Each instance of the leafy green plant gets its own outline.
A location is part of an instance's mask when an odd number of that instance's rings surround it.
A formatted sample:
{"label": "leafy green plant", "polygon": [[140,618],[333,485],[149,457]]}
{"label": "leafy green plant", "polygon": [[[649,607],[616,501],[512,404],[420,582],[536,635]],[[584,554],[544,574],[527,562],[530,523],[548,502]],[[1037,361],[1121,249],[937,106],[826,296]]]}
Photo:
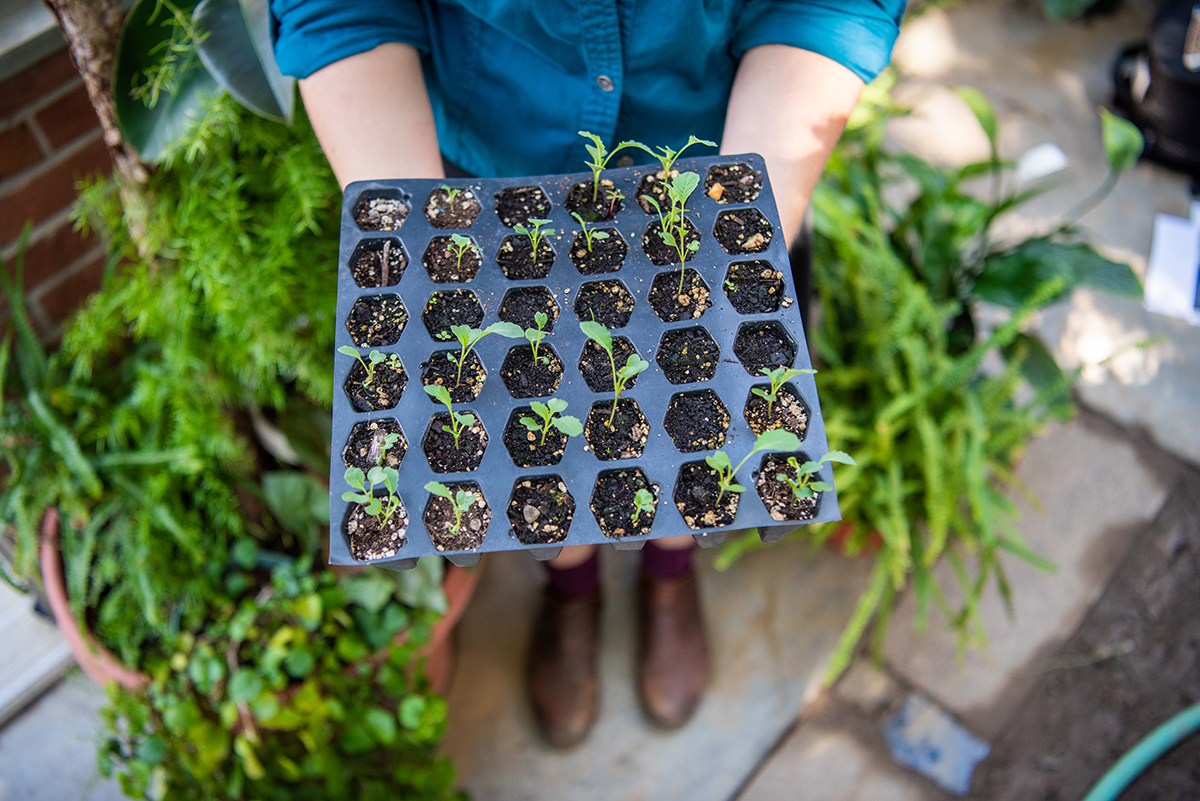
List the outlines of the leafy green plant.
{"label": "leafy green plant", "polygon": [[687,242],[688,229],[686,223],[686,203],[700,182],[700,176],[696,173],[689,172],[670,177],[664,181],[669,201],[669,208],[665,211],[654,197],[647,195],[644,199],[654,207],[659,217],[660,227],[657,233],[663,243],[676,250],[681,265],[680,282],[677,294],[683,294],[687,255],[698,250],[700,245],[698,241]]}
{"label": "leafy green plant", "polygon": [[584,236],[588,252],[592,252],[593,246],[593,240],[602,241],[609,238],[609,234],[603,231],[599,231],[594,229],[590,229],[588,224],[578,213],[572,212],[571,214],[581,226],[581,232]]}
{"label": "leafy green plant", "polygon": [[624,367],[617,369],[614,356],[612,336],[604,326],[594,321],[585,321],[580,323],[581,331],[605,351],[609,357],[614,386],[614,398],[609,418],[605,425],[611,429],[621,394],[630,379],[649,368],[649,363],[643,359],[635,352],[629,356]]}
{"label": "leafy green plant", "polygon": [[533,226],[531,228],[520,224],[514,226],[513,230],[518,234],[527,236],[531,246],[531,256],[535,261],[537,260],[538,250],[545,237],[554,235],[557,231],[552,228],[542,228],[552,222],[548,219],[535,219],[531,218],[528,222]]}
{"label": "leafy green plant", "polygon": [[635,494],[634,503],[635,508],[631,518],[632,524],[636,526],[639,522],[641,513],[650,514],[654,512],[656,506],[656,502],[654,494],[645,488],[639,488]]}
{"label": "leafy green plant", "polygon": [[[526,328],[524,331],[524,336],[530,344],[532,357],[534,364],[539,362],[538,350],[542,341],[549,333],[544,328],[548,321],[548,317],[546,313],[542,312],[535,312],[535,322],[536,328]],[[542,363],[549,363],[549,357],[542,357]]]}
{"label": "leafy green plant", "polygon": [[369,352],[367,359],[363,359],[359,351],[355,348],[351,346],[343,346],[338,348],[338,352],[353,357],[358,360],[365,372],[365,379],[361,382],[363,387],[369,387],[374,379],[374,373],[377,366],[385,361],[386,355],[378,349],[374,349]]}
{"label": "leafy green plant", "polygon": [[716,472],[720,489],[716,503],[719,503],[725,492],[741,493],[745,491],[745,487],[736,483],[736,473],[754,454],[763,451],[776,451],[797,450],[800,446],[799,438],[791,432],[781,429],[772,429],[765,432],[757,437],[753,447],[737,465],[733,466],[728,454],[719,450],[705,458],[706,464]]}
{"label": "leafy green plant", "polygon": [[613,156],[621,150],[630,147],[639,147],[647,149],[645,145],[631,141],[624,141],[617,144],[612,151],[608,151],[602,139],[594,134],[584,131],[578,131],[579,135],[592,141],[590,145],[585,144],[585,148],[592,160],[584,162],[593,171],[593,203],[598,200],[601,181],[601,174]]}
{"label": "leafy green plant", "polygon": [[[460,234],[451,234],[450,238],[450,242],[446,247],[447,252],[455,255],[456,259],[456,269],[461,271],[463,257],[469,252],[480,252],[480,248],[468,237]],[[450,201],[453,202],[453,196]]]}
{"label": "leafy green plant", "polygon": [[521,417],[520,421],[529,431],[541,434],[539,447],[545,444],[546,438],[552,426],[568,437],[579,436],[583,431],[582,424],[577,417],[560,415],[568,406],[567,401],[556,398],[551,398],[544,404],[537,401],[531,401],[530,407],[539,419],[528,417]]}
{"label": "leafy green plant", "polygon": [[460,437],[463,429],[474,424],[476,418],[471,414],[454,412],[450,392],[440,385],[425,385],[423,390],[433,398],[447,407],[451,421],[450,426],[442,425],[441,430],[450,432],[454,439],[456,451],[460,446]]}
{"label": "leafy green plant", "polygon": [[688,141],[677,151],[667,146],[660,146],[657,151],[640,143],[634,142],[627,143],[631,146],[642,149],[660,162],[662,175],[664,180],[670,179],[675,161],[682,156],[685,150],[694,145],[703,145],[716,148],[716,143],[689,135]]}
{"label": "leafy green plant", "polygon": [[[386,527],[392,516],[403,507],[398,492],[398,471],[394,468],[375,465],[365,474],[360,468],[354,467],[347,468],[344,474],[344,481],[359,492],[344,492],[341,497],[343,501],[361,503],[366,514],[376,518],[381,527]],[[382,495],[375,494],[378,487],[383,487],[386,492]]]}
{"label": "leafy green plant", "polygon": [[752,388],[751,393],[766,400],[768,404],[767,415],[771,415],[774,403],[777,399],[779,391],[786,382],[801,375],[817,373],[811,369],[800,369],[781,367],[771,369],[764,367],[759,371],[770,380],[771,384],[769,390],[764,390],[760,388]]}
{"label": "leafy green plant", "polygon": [[472,493],[461,490],[453,493],[445,484],[430,481],[424,486],[427,491],[437,496],[442,497],[449,501],[455,515],[455,522],[451,530],[452,535],[457,535],[461,532],[462,515],[470,509],[476,499]]}
{"label": "leafy green plant", "polygon": [[470,353],[482,338],[493,333],[512,339],[519,339],[525,336],[524,330],[516,324],[504,322],[496,322],[484,329],[477,329],[464,325],[453,325],[450,330],[461,346],[461,351],[457,354],[452,353],[447,356],[457,367],[456,388],[461,382],[461,375],[463,367]]}
{"label": "leafy green plant", "polygon": [[823,481],[813,481],[813,478],[825,463],[834,462],[850,465],[857,465],[852,457],[842,451],[830,451],[816,461],[810,460],[800,464],[795,456],[787,457],[786,463],[792,470],[792,474],[782,473],[777,473],[775,479],[780,482],[788,484],[797,500],[802,500],[814,497],[816,492],[827,491],[834,489],[831,485]]}

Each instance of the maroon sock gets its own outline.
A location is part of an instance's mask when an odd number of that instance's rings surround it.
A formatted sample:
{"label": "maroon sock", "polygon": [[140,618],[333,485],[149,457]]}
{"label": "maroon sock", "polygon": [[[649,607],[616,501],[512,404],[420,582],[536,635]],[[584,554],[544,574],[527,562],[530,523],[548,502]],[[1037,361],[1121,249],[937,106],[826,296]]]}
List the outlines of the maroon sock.
{"label": "maroon sock", "polygon": [[550,587],[563,599],[572,599],[592,595],[598,591],[600,582],[600,562],[599,549],[596,549],[588,560],[576,566],[562,569],[556,568],[549,562],[544,562]]}
{"label": "maroon sock", "polygon": [[679,578],[691,572],[693,554],[697,546],[693,545],[683,549],[671,550],[659,547],[652,540],[647,542],[642,551],[641,569],[644,574],[653,578],[666,579]]}

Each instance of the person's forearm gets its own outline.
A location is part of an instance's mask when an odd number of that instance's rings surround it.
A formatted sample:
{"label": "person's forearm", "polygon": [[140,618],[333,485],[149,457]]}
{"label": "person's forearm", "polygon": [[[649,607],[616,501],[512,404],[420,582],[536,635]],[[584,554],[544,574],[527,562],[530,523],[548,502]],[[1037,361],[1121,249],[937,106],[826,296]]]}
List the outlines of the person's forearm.
{"label": "person's forearm", "polygon": [[387,43],[367,52],[335,62],[299,82],[306,110],[339,183],[343,188],[350,182],[367,179],[442,178],[444,174],[431,107],[426,90],[417,49],[405,44]]}
{"label": "person's forearm", "polygon": [[757,152],[765,158],[788,246],[798,231],[806,206],[829,156],[861,94],[864,82],[847,68],[824,56],[784,45],[763,45],[747,51],[741,60],[729,101],[720,152],[727,154]]}

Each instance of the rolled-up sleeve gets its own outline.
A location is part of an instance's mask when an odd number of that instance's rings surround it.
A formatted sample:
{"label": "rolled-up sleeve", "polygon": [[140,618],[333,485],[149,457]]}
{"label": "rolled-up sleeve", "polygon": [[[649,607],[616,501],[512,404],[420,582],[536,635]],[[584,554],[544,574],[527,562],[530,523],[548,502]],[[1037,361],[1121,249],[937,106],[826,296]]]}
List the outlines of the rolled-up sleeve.
{"label": "rolled-up sleeve", "polygon": [[905,0],[750,0],[739,17],[732,42],[735,57],[740,58],[745,51],[762,44],[788,45],[821,54],[845,66],[866,82],[870,82],[888,65],[905,7]]}
{"label": "rolled-up sleeve", "polygon": [[429,48],[424,13],[419,0],[271,0],[270,5],[275,31],[275,55],[282,73],[298,78],[305,78],[323,67],[350,56],[369,51],[381,44],[389,42],[407,43],[424,52]]}

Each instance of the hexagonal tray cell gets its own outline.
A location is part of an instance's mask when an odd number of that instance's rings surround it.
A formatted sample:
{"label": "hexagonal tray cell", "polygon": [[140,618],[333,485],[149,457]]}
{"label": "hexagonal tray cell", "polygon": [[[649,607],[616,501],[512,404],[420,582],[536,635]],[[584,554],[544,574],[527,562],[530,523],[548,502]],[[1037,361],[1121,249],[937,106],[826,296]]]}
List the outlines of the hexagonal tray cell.
{"label": "hexagonal tray cell", "polygon": [[358,347],[381,347],[393,344],[399,339],[408,320],[408,313],[399,295],[395,294],[362,296],[356,300],[346,321],[346,326],[351,338]]}
{"label": "hexagonal tray cell", "polygon": [[422,264],[434,283],[455,283],[468,282],[473,280],[482,264],[481,250],[472,238],[456,234],[451,236],[438,236],[431,239],[422,257]]}
{"label": "hexagonal tray cell", "polygon": [[381,411],[393,408],[399,401],[403,394],[408,378],[399,356],[393,353],[384,355],[383,361],[372,366],[370,375],[361,360],[357,360],[346,376],[343,387],[352,407],[359,412]]}
{"label": "hexagonal tray cell", "polygon": [[723,284],[724,292],[737,312],[741,314],[751,314],[772,313],[779,310],[784,294],[783,274],[768,261],[762,260],[735,262],[728,267]]}
{"label": "hexagonal tray cell", "polygon": [[[621,234],[614,228],[599,228],[591,235],[590,248],[588,237],[581,231],[575,235],[570,248],[569,255],[577,271],[583,275],[593,275],[619,271],[628,253],[628,246]],[[597,234],[604,234],[603,239]]]}
{"label": "hexagonal tray cell", "polygon": [[502,440],[514,464],[518,467],[525,468],[551,466],[558,464],[564,455],[569,437],[552,425],[545,430],[533,431],[521,421],[525,417],[540,425],[541,421],[533,411],[531,406],[521,406],[512,409],[502,435]]}
{"label": "hexagonal tray cell", "polygon": [[455,505],[447,498],[430,493],[423,512],[422,521],[436,550],[440,552],[474,550],[481,546],[491,521],[492,512],[478,484],[472,481],[448,483],[444,485],[455,498],[461,493],[465,493],[473,499],[470,506],[456,514]]}
{"label": "hexagonal tray cell", "polygon": [[560,477],[556,475],[521,477],[515,482],[507,509],[507,514],[514,536],[524,545],[545,544],[562,542],[568,534],[576,507],[575,500]]}
{"label": "hexagonal tray cell", "polygon": [[545,286],[530,286],[509,289],[504,295],[498,311],[498,316],[501,321],[513,323],[527,329],[537,329],[536,314],[540,312],[546,314],[547,319],[541,330],[552,332],[560,312],[560,308],[552,292]]}
{"label": "hexagonal tray cell", "polygon": [[720,357],[720,348],[705,328],[698,326],[669,330],[662,335],[655,358],[665,377],[671,384],[680,384],[711,380],[714,376]]}
{"label": "hexagonal tray cell", "polygon": [[392,231],[400,228],[409,212],[409,204],[396,190],[362,192],[354,206],[353,216],[359,229],[363,231]]}
{"label": "hexagonal tray cell", "polygon": [[754,208],[723,211],[718,214],[713,231],[714,236],[728,254],[735,255],[764,252],[769,246],[773,236],[774,228],[762,213]]}
{"label": "hexagonal tray cell", "polygon": [[363,562],[394,557],[405,543],[408,524],[408,515],[403,503],[399,502],[398,508],[390,515],[368,515],[362,504],[352,503],[349,508],[343,526],[343,533],[348,547],[353,558]]}
{"label": "hexagonal tray cell", "polygon": [[715,165],[709,169],[704,181],[704,193],[720,204],[737,204],[754,202],[758,197],[763,185],[763,174],[744,162],[735,164]]}
{"label": "hexagonal tray cell", "polygon": [[465,289],[457,290],[440,290],[432,293],[422,312],[422,320],[431,338],[438,341],[449,341],[454,338],[450,328],[454,325],[466,325],[477,329],[484,317],[481,304],[473,292]]}
{"label": "hexagonal tray cell", "polygon": [[474,418],[472,422],[461,424],[458,442],[453,435],[450,413],[440,413],[433,415],[422,438],[422,449],[433,473],[469,472],[478,469],[488,444],[488,434],[482,422],[474,412],[457,412]]}
{"label": "hexagonal tray cell", "polygon": [[399,239],[389,237],[368,239],[358,244],[348,261],[350,272],[359,288],[379,288],[398,284],[408,264],[408,256]]}
{"label": "hexagonal tray cell", "polygon": [[455,188],[443,185],[431,191],[423,208],[426,217],[432,227],[439,229],[463,229],[472,227],[482,210],[481,204],[471,188]]}
{"label": "hexagonal tray cell", "polygon": [[[397,420],[389,418],[355,422],[342,450],[342,459],[345,467],[357,467],[365,472],[378,465],[386,467],[399,468],[407,452],[408,442]],[[389,445],[386,441],[391,434],[398,438]]]}
{"label": "hexagonal tray cell", "polygon": [[[663,266],[680,262],[678,249],[664,241],[661,236],[662,226],[660,220],[654,220],[646,228],[642,238],[642,247],[650,261],[657,266]],[[685,249],[684,254],[685,261],[691,261],[697,252],[687,247],[700,241],[701,235],[690,219],[685,218],[683,224],[685,229],[684,242]]]}
{"label": "hexagonal tray cell", "polygon": [[533,257],[532,242],[526,234],[505,236],[496,255],[496,260],[506,278],[513,280],[536,280],[543,279],[548,275],[556,256],[554,249],[548,239],[544,238],[539,241],[536,262]]}
{"label": "hexagonal tray cell", "polygon": [[602,179],[597,187],[593,179],[574,184],[569,191],[564,205],[570,213],[577,214],[586,222],[606,221],[611,219],[622,210],[622,195],[610,179]]}
{"label": "hexagonal tray cell", "polygon": [[610,461],[641,457],[649,434],[650,425],[635,399],[623,397],[619,400],[614,414],[612,400],[597,401],[593,403],[585,421],[584,435],[595,456],[602,461]]}
{"label": "hexagonal tray cell", "polygon": [[616,279],[611,279],[585,283],[580,286],[573,309],[580,321],[595,321],[610,329],[621,328],[628,324],[635,304],[634,298],[624,283]]}
{"label": "hexagonal tray cell", "polygon": [[[771,517],[778,521],[801,521],[813,519],[816,515],[821,493],[814,491],[810,497],[798,497],[791,483],[779,480],[778,476],[783,475],[794,482],[799,476],[798,467],[808,461],[808,457],[801,452],[791,453],[769,453],[762,458],[755,486],[756,491]],[[823,480],[818,474],[810,479],[814,482]],[[795,460],[795,465],[790,464],[790,460]]]}
{"label": "hexagonal tray cell", "polygon": [[510,348],[501,367],[500,375],[510,395],[516,399],[547,397],[555,393],[563,376],[564,366],[556,351],[549,344],[543,343],[537,349],[536,362],[530,345],[518,345]]}
{"label": "hexagonal tray cell", "polygon": [[[602,471],[597,478],[589,503],[589,507],[602,533],[610,539],[645,535],[651,532],[657,510],[660,487],[650,481],[641,468],[635,468]],[[635,500],[639,489],[651,493],[654,505],[648,510],[640,509]]]}
{"label": "hexagonal tray cell", "polygon": [[508,187],[495,195],[495,212],[504,226],[511,228],[517,225],[527,225],[531,219],[544,219],[549,216],[551,209],[551,202],[542,189],[536,186],[526,186],[524,187]]}
{"label": "hexagonal tray cell", "polygon": [[678,450],[687,453],[723,448],[731,419],[729,411],[716,392],[710,388],[679,393],[672,396],[668,404],[663,423],[665,429]]}
{"label": "hexagonal tray cell", "polygon": [[722,491],[717,472],[703,461],[686,462],[680,467],[673,495],[673,500],[685,523],[692,530],[732,525],[737,513],[740,495],[734,492]]}
{"label": "hexagonal tray cell", "polygon": [[[590,338],[583,347],[577,367],[585,382],[592,392],[613,392],[615,388],[613,382],[612,367],[614,362],[619,370],[636,351],[629,339],[622,336],[615,336],[613,340],[613,357],[611,361],[607,353]],[[626,390],[633,390],[636,386],[638,376],[634,375],[626,384]]]}
{"label": "hexagonal tray cell", "polygon": [[748,425],[757,437],[767,430],[782,428],[791,432],[803,440],[807,431],[810,414],[808,409],[793,385],[789,383],[780,388],[774,401],[754,393],[755,388],[769,394],[771,384],[759,384],[754,386],[747,398],[744,408],[743,415]]}
{"label": "hexagonal tray cell", "polygon": [[[440,385],[449,390],[453,403],[468,403],[477,399],[487,376],[487,372],[483,364],[474,350],[469,353],[460,370],[457,359],[462,349],[457,350],[441,350],[433,352],[423,368],[421,379],[423,386]],[[439,402],[429,397],[434,404]]]}
{"label": "hexagonal tray cell", "polygon": [[795,342],[785,328],[779,322],[770,321],[754,323],[745,323],[740,326],[734,344],[734,353],[748,373],[756,376],[762,374],[763,368],[772,369],[778,367],[792,367],[797,354]]}
{"label": "hexagonal tray cell", "polygon": [[[654,199],[661,209],[667,209],[670,203],[664,182],[665,176],[660,168],[657,172],[646,174],[639,181],[635,194],[635,200],[646,214],[657,214],[658,210],[647,199],[648,197]],[[680,174],[679,169],[672,169],[671,174],[672,180]]]}
{"label": "hexagonal tray cell", "polygon": [[658,273],[653,280],[648,299],[657,316],[664,322],[677,322],[701,317],[711,305],[709,286],[694,268],[686,268],[682,270],[675,270]]}

